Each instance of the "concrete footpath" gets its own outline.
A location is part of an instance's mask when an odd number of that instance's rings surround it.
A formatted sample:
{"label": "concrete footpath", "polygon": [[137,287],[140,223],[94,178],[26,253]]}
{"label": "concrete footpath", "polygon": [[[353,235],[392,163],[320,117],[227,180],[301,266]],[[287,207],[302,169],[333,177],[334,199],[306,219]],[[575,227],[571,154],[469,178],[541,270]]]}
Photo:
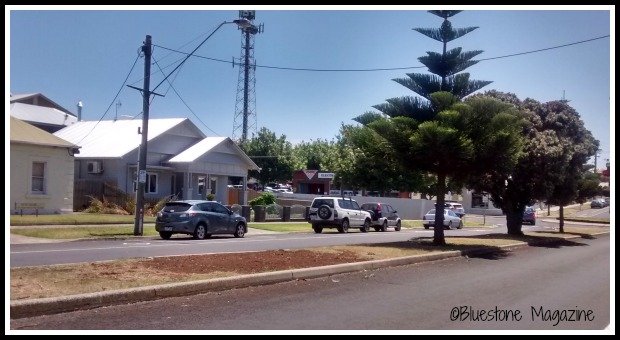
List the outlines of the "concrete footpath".
{"label": "concrete footpath", "polygon": [[[10,318],[21,318],[95,308],[112,305],[132,303],[171,297],[183,296],[252,286],[263,285],[302,279],[308,279],[358,271],[379,269],[385,267],[398,266],[470,255],[477,255],[526,247],[532,245],[525,242],[517,241],[512,244],[496,247],[495,249],[483,248],[464,251],[448,251],[430,254],[409,256],[396,258],[349,263],[318,267],[269,272],[203,280],[124,289],[117,290],[57,297],[10,301]],[[559,241],[555,240],[542,240],[538,244],[547,244]],[[564,239],[573,239],[580,238],[580,236],[565,236]],[[608,234],[610,232],[602,232],[594,235]]]}

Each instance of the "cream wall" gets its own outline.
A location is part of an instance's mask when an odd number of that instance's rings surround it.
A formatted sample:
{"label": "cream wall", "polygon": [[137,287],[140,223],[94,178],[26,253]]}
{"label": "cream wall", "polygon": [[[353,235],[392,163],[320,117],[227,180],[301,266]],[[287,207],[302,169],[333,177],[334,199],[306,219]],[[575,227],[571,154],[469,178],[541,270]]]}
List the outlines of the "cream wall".
{"label": "cream wall", "polygon": [[[44,207],[39,209],[39,214],[68,213],[73,211],[74,165],[74,157],[69,154],[67,148],[41,146],[15,143],[11,143],[10,148],[10,210],[13,214],[19,213],[19,209],[15,210],[16,204],[27,204]],[[36,161],[46,163],[45,170],[45,179],[46,195],[31,194],[32,163]],[[23,209],[23,214],[35,214],[35,209]]]}

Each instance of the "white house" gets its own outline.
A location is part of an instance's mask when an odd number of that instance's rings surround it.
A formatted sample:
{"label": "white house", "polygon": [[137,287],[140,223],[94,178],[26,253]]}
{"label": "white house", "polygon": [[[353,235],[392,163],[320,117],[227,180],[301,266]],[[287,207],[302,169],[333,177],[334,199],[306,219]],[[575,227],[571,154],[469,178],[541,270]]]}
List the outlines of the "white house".
{"label": "white house", "polygon": [[74,156],[78,149],[76,145],[20,120],[14,117],[10,117],[10,165],[8,169],[10,176],[10,198],[11,210],[13,214],[24,213],[30,214],[35,213],[45,214],[69,212],[73,211]]}
{"label": "white house", "polygon": [[78,121],[78,118],[71,112],[40,93],[28,93],[26,94],[11,94],[10,99],[10,115],[46,131],[52,133],[61,129]]}
{"label": "white house", "polygon": [[[203,132],[187,118],[166,118],[162,119],[149,119],[148,130],[145,199],[156,199],[175,194],[181,199],[204,199],[208,193],[213,193],[217,201],[228,204],[227,186],[230,177],[238,177],[246,184],[248,170],[259,170],[258,166],[228,137],[206,137]],[[110,120],[106,121],[79,121],[55,133],[55,135],[81,146],[80,154],[76,155],[75,168],[76,187],[82,187],[84,183],[103,182],[116,187],[127,193],[134,193],[141,136],[138,132],[142,125],[142,120]],[[247,192],[243,199],[243,203],[247,203]],[[75,199],[82,202],[82,197]]]}

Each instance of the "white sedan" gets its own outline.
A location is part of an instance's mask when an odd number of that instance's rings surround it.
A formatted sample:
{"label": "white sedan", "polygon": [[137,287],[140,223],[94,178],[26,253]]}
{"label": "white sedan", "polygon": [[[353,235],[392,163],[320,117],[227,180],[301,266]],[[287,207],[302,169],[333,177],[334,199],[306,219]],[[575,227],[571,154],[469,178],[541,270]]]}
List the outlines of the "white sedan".
{"label": "white sedan", "polygon": [[[444,220],[443,224],[446,229],[450,229],[455,228],[460,229],[463,227],[463,223],[462,219],[457,216],[453,211],[448,209],[444,209]],[[430,209],[423,218],[423,225],[425,229],[429,229],[430,227],[434,227],[435,213],[435,209]]]}

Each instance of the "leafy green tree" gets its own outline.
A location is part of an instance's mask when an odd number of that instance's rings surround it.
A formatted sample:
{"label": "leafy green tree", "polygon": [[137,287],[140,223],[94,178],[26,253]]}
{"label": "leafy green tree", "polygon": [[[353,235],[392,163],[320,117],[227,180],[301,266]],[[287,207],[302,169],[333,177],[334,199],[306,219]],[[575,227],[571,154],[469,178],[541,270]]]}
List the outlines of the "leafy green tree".
{"label": "leafy green tree", "polygon": [[584,168],[589,158],[595,155],[599,147],[599,143],[585,127],[581,120],[578,112],[568,104],[566,100],[547,102],[544,112],[547,124],[545,125],[550,129],[554,129],[560,140],[563,147],[563,156],[564,162],[559,170],[560,174],[558,180],[554,185],[548,200],[552,204],[560,206],[559,215],[560,220],[559,224],[561,233],[564,233],[564,219],[563,208],[578,198],[579,183],[585,172]]}
{"label": "leafy green tree", "polygon": [[[434,225],[443,226],[444,204],[448,181],[463,182],[472,172],[479,171],[501,173],[511,169],[515,162],[520,145],[519,136],[514,132],[519,120],[509,106],[491,99],[474,99],[465,103],[458,102],[491,82],[471,80],[468,73],[460,73],[478,62],[472,59],[483,51],[464,51],[459,47],[448,50],[446,44],[474,30],[478,27],[453,28],[448,19],[461,11],[429,11],[444,19],[440,29],[413,28],[418,32],[442,43],[443,49],[442,53],[429,52],[418,60],[425,65],[431,74],[407,74],[408,78],[393,79],[421,97],[403,97],[388,99],[386,103],[373,106],[382,113],[368,112],[354,119],[387,140],[396,153],[399,161],[405,168],[427,172],[435,176],[437,205]],[[443,228],[434,228],[434,244],[445,245]]]}
{"label": "leafy green tree", "polygon": [[338,148],[335,142],[322,139],[312,140],[309,142],[301,142],[293,147],[293,165],[295,170],[306,169],[325,171],[337,171]]}
{"label": "leafy green tree", "polygon": [[260,171],[251,170],[248,175],[255,178],[263,185],[272,182],[278,182],[291,180],[293,169],[293,160],[291,143],[287,141],[285,134],[277,138],[275,133],[264,127],[260,129],[257,135],[239,145],[243,150],[261,169]]}
{"label": "leafy green tree", "polygon": [[398,162],[396,152],[387,140],[368,128],[350,125],[343,125],[341,129],[342,152],[349,152],[353,154],[350,167],[341,167],[343,173],[342,178],[344,182],[349,183],[351,188],[378,191],[384,194],[392,190],[405,191],[415,191],[420,188],[423,179],[421,173],[404,167]]}
{"label": "leafy green tree", "polygon": [[502,101],[515,107],[525,119],[520,132],[525,137],[518,162],[512,171],[481,176],[472,176],[468,184],[475,189],[489,193],[494,204],[502,209],[506,216],[508,234],[521,235],[523,213],[526,207],[539,200],[554,204],[560,203],[557,196],[565,196],[571,200],[575,199],[575,185],[578,175],[577,168],[572,169],[573,177],[567,176],[571,158],[575,164],[580,163],[591,148],[591,143],[597,144],[583,125],[575,111],[555,102],[543,104],[533,99],[519,100],[515,94],[490,91],[477,95],[472,97],[491,97]]}

